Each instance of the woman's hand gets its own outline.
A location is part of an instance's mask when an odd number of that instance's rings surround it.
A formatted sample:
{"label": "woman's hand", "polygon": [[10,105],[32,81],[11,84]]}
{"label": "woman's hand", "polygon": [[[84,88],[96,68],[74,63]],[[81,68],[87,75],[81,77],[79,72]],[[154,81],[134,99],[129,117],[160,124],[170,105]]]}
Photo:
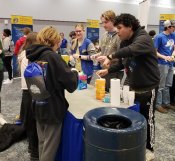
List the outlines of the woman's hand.
{"label": "woman's hand", "polygon": [[70,55],[70,61],[73,61],[74,59],[72,55]]}
{"label": "woman's hand", "polygon": [[93,60],[97,59],[100,55],[100,53],[92,55],[91,54],[90,59]]}
{"label": "woman's hand", "polygon": [[77,54],[73,54],[73,58],[78,59],[79,59],[79,56],[81,55]]}

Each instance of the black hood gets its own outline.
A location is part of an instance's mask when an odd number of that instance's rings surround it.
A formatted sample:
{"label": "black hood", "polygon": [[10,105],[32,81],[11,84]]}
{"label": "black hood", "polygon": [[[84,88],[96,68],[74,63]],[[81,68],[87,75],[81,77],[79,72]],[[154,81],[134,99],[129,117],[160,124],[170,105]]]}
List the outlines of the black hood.
{"label": "black hood", "polygon": [[38,59],[45,51],[49,52],[49,51],[53,52],[53,50],[49,47],[45,45],[35,44],[37,45],[33,45],[26,49],[26,55],[27,59],[28,59],[32,62]]}

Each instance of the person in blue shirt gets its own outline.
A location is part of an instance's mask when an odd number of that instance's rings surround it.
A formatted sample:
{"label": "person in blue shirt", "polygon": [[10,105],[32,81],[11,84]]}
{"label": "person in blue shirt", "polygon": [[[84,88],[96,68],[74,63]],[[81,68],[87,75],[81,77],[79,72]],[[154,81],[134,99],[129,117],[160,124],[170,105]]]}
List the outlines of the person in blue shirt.
{"label": "person in blue shirt", "polygon": [[62,41],[60,47],[60,51],[62,55],[67,55],[68,53],[67,49],[68,45],[68,41],[64,38],[64,33],[60,33],[60,35],[62,39]]}
{"label": "person in blue shirt", "polygon": [[175,35],[173,34],[174,30],[174,24],[172,21],[168,20],[167,19],[164,23],[164,31],[156,36],[154,40],[154,45],[157,51],[158,61],[160,73],[160,81],[158,93],[157,98],[156,107],[157,111],[161,112],[162,113],[168,113],[167,108],[170,108],[175,110],[175,106],[170,105],[170,96],[169,89],[172,85],[173,79],[173,67],[175,51],[174,49],[175,41]]}

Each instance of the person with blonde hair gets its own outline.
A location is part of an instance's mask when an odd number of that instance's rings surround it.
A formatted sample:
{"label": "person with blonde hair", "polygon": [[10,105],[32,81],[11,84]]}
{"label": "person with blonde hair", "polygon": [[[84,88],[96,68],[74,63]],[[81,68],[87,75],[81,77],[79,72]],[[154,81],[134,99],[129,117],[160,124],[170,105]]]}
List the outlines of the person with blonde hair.
{"label": "person with blonde hair", "polygon": [[[51,26],[47,26],[40,30],[37,36],[37,44],[33,45],[26,49],[26,55],[30,62],[34,62],[39,61],[45,63],[43,68],[44,74],[43,78],[45,83],[45,88],[49,94],[48,98],[40,101],[34,101],[33,107],[36,120],[37,127],[37,131],[39,143],[39,161],[54,161],[58,147],[60,143],[61,132],[62,124],[63,120],[69,106],[69,105],[65,97],[65,90],[72,93],[76,90],[78,83],[78,74],[76,70],[71,70],[63,59],[56,52],[60,45],[61,39],[60,35],[55,28]],[[32,91],[32,92],[36,92],[36,90]]]}
{"label": "person with blonde hair", "polygon": [[93,61],[91,59],[91,55],[96,54],[95,47],[91,40],[84,37],[85,29],[83,24],[79,24],[75,25],[76,40],[73,43],[71,47],[71,53],[74,59],[75,59],[76,65],[75,64],[76,69],[80,72],[83,72],[86,76],[87,74],[87,83],[90,83],[91,78],[93,74]]}
{"label": "person with blonde hair", "polygon": [[[115,53],[120,47],[120,43],[121,41],[117,33],[117,30],[115,26],[114,25],[115,20],[116,16],[115,12],[111,10],[107,10],[101,14],[101,19],[102,25],[104,28],[106,32],[103,35],[100,41],[100,52],[97,54],[104,57],[111,54]],[[114,59],[111,63],[110,65],[110,70],[108,70],[109,67],[105,67],[103,66],[103,62],[104,61],[100,62],[103,69],[97,72],[103,73],[103,75],[102,75],[106,80],[106,90],[109,91],[110,85],[110,79],[113,78],[122,78],[123,72],[121,71],[116,71],[111,68],[111,66],[117,66],[115,65],[121,66],[121,59],[119,62],[118,59]]]}
{"label": "person with blonde hair", "polygon": [[115,12],[111,10],[108,10],[103,13],[102,13],[101,17],[101,21],[104,28],[106,32],[103,35],[102,39],[100,41],[100,45],[101,51],[100,55],[103,56],[103,55],[106,56],[111,54],[116,52],[115,51],[119,49],[121,40],[120,39],[117,33],[117,30],[115,26],[114,25],[115,20],[116,16]]}

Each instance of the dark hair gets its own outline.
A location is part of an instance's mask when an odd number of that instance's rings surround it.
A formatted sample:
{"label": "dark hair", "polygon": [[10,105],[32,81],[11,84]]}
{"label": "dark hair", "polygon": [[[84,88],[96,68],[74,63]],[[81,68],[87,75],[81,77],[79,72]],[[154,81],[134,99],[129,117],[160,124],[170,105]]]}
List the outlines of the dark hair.
{"label": "dark hair", "polygon": [[9,29],[4,29],[3,32],[7,35],[5,36],[9,36],[7,37],[11,36],[11,30]]}
{"label": "dark hair", "polygon": [[171,26],[167,26],[169,27],[164,27],[164,31],[169,30],[167,29],[173,27]]}
{"label": "dark hair", "polygon": [[69,34],[69,37],[76,36],[76,35],[75,31],[71,31]]}
{"label": "dark hair", "polygon": [[166,31],[168,28],[169,27],[164,27],[164,31]]}
{"label": "dark hair", "polygon": [[125,14],[127,13],[123,14],[122,14],[118,16],[116,16],[114,25],[116,26],[120,24],[122,24],[126,27],[131,27],[133,31],[135,31],[140,27],[140,23],[138,19],[136,19],[136,17],[130,14]]}
{"label": "dark hair", "polygon": [[156,33],[155,30],[150,30],[149,33],[150,36],[153,37],[157,34]]}
{"label": "dark hair", "polygon": [[64,33],[63,32],[59,32],[61,33],[59,34],[64,36]]}
{"label": "dark hair", "polygon": [[144,29],[145,29],[145,26],[142,26],[139,28]]}

